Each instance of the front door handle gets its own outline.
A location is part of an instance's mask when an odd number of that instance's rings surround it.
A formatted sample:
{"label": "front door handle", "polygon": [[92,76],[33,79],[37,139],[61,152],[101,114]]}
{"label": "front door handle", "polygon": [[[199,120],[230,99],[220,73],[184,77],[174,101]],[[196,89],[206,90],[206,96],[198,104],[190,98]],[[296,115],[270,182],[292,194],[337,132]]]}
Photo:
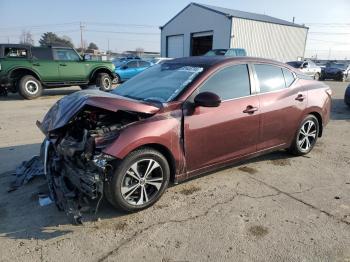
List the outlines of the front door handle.
{"label": "front door handle", "polygon": [[62,63],[58,65],[62,66],[68,66],[66,64]]}
{"label": "front door handle", "polygon": [[243,113],[253,114],[255,111],[258,111],[258,108],[256,107],[251,106],[253,105],[248,105],[244,111],[243,109]]}
{"label": "front door handle", "polygon": [[305,98],[305,96],[303,94],[299,93],[295,99],[296,100],[302,102]]}
{"label": "front door handle", "polygon": [[36,66],[40,66],[40,63],[34,63],[31,65]]}

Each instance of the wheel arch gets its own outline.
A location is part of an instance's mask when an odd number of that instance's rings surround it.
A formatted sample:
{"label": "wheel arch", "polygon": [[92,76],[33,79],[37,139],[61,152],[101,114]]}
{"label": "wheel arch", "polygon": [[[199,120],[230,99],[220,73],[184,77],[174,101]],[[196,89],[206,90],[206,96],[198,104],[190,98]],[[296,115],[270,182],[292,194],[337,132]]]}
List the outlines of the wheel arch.
{"label": "wheel arch", "polygon": [[308,113],[310,114],[308,115],[312,115],[316,117],[318,121],[319,125],[319,132],[318,137],[322,137],[323,131],[323,121],[322,117],[320,113],[316,111],[313,111]]}
{"label": "wheel arch", "polygon": [[105,67],[98,67],[96,68],[92,71],[90,75],[89,80],[90,83],[94,83],[96,80],[98,74],[101,73],[107,73],[113,80],[114,76],[113,73],[109,68]]}
{"label": "wheel arch", "polygon": [[176,169],[176,162],[174,157],[170,150],[170,149],[163,145],[158,143],[147,143],[149,144],[144,144],[133,149],[131,152],[144,148],[148,148],[153,149],[161,153],[166,159],[169,165],[170,171],[170,181],[173,182],[175,181]]}
{"label": "wheel arch", "polygon": [[9,77],[14,80],[17,81],[22,77],[25,75],[31,75],[41,82],[42,82],[40,75],[32,69],[24,67],[18,67],[11,69],[9,72]]}

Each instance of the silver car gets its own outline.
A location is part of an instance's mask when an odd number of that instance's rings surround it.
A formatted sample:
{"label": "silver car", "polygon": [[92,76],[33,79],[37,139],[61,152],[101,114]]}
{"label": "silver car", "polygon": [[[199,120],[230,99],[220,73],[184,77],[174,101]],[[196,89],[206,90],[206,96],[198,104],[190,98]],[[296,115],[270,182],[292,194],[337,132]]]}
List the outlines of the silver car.
{"label": "silver car", "polygon": [[313,61],[309,60],[304,60],[306,61],[295,61],[287,62],[287,64],[293,67],[298,69],[304,73],[312,77],[316,80],[320,80],[319,79],[321,75],[321,67],[317,66]]}

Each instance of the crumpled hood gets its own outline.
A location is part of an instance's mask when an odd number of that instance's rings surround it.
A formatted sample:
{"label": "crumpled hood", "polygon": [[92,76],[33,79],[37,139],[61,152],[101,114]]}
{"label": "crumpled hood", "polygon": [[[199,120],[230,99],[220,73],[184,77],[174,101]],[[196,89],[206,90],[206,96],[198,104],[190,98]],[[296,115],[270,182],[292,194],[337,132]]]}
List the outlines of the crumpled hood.
{"label": "crumpled hood", "polygon": [[110,93],[104,92],[97,90],[83,90],[64,97],[55,103],[46,114],[41,124],[39,122],[39,127],[43,133],[47,135],[50,132],[66,125],[72,118],[78,114],[85,105],[88,105],[104,109],[115,112],[119,110],[137,112],[147,114],[154,114],[161,109],[155,106],[146,104]]}

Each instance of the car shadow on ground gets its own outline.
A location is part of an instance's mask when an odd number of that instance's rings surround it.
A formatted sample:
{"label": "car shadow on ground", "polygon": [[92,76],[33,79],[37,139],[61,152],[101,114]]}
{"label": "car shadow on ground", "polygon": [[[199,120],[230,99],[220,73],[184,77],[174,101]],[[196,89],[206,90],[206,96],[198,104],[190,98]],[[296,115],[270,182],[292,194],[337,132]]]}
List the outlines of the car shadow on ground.
{"label": "car shadow on ground", "polygon": [[[9,186],[15,177],[11,171],[4,172],[4,170],[0,170],[0,238],[27,239],[33,239],[46,240],[66,235],[75,231],[77,227],[72,226],[71,222],[64,212],[58,210],[54,203],[43,207],[39,205],[37,193],[48,187],[44,177],[36,177],[33,180],[12,192],[7,192]],[[101,204],[97,214],[92,212],[83,213],[84,222],[93,222],[98,220],[115,219],[129,214],[117,210],[113,207],[104,199]],[[251,163],[259,161],[274,161],[278,166],[289,165],[289,159],[291,155],[283,151],[273,153],[230,166],[237,167],[248,173],[254,172],[253,168],[248,170],[245,166]],[[13,147],[13,151],[27,151],[27,156],[37,155],[39,146],[38,144]],[[19,153],[17,158],[15,154],[11,160],[18,164],[25,160]],[[0,152],[7,152],[8,148],[1,148]],[[87,227],[94,227],[94,223],[89,223]]]}
{"label": "car shadow on ground", "polygon": [[[78,87],[71,87],[67,88],[57,88],[45,89],[43,92],[42,96],[36,99],[45,99],[59,97],[71,94],[77,91],[78,91],[82,90]],[[21,100],[25,100],[17,93],[10,93],[6,96],[0,96],[0,101],[8,101]]]}
{"label": "car shadow on ground", "polygon": [[[64,212],[59,211],[56,207],[54,203],[46,206],[40,206],[38,200],[38,193],[47,190],[47,186],[45,177],[36,177],[23,186],[12,192],[7,192],[11,183],[15,178],[13,169],[5,169],[7,166],[2,164],[0,170],[0,238],[27,239],[36,239],[45,240],[61,236],[73,232],[75,228]],[[40,144],[26,145],[0,148],[0,158],[2,161],[13,162],[9,166],[13,167],[18,165],[23,161],[28,160],[33,156],[39,154]],[[117,210],[104,200],[102,200],[98,213],[94,214],[93,210],[83,213],[83,218],[85,222],[94,222],[94,221],[120,217],[127,214]],[[93,226],[93,224],[88,225]]]}
{"label": "car shadow on ground", "polygon": [[337,99],[333,98],[332,100],[331,117],[332,120],[350,120],[350,107],[346,105],[343,99]]}

